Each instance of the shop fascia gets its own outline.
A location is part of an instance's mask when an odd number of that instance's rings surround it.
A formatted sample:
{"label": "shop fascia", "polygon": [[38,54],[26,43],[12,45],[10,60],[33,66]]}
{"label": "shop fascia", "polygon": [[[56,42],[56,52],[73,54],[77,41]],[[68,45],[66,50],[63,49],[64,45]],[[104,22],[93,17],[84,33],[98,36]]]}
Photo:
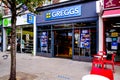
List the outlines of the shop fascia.
{"label": "shop fascia", "polygon": [[[22,16],[17,16],[16,26],[17,24],[17,26],[22,25],[26,25],[35,23],[34,22],[34,15],[30,13],[29,14],[21,15]],[[3,27],[10,27],[11,25],[11,18],[9,17],[4,17],[3,20]]]}
{"label": "shop fascia", "polygon": [[46,20],[57,19],[62,18],[71,17],[80,16],[81,14],[81,5],[76,5],[74,6],[67,7],[56,9],[50,10],[45,12],[45,16]]}

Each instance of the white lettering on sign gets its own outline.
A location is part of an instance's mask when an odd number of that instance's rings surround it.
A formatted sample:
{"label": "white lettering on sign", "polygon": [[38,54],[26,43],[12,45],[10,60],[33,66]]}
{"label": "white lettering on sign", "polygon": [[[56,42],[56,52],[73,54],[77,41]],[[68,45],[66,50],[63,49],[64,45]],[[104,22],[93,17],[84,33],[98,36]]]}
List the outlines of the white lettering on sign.
{"label": "white lettering on sign", "polygon": [[66,9],[64,10],[60,10],[52,12],[52,17],[64,16],[76,14],[79,14],[79,8],[75,7],[77,8]]}

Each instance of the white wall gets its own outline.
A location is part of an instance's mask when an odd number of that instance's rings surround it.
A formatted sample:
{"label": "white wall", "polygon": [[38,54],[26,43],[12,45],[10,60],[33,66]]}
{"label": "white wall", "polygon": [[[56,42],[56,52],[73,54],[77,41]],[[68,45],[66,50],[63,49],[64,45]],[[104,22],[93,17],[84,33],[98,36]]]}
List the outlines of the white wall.
{"label": "white wall", "polygon": [[104,29],[103,26],[104,28],[103,24],[103,20],[101,16],[99,16],[99,51],[103,51],[103,40],[104,36],[103,31],[104,33]]}
{"label": "white wall", "polygon": [[6,46],[7,42],[7,37],[6,39],[7,36],[5,28],[3,28],[3,51],[6,51],[7,49],[7,44]]}
{"label": "white wall", "polygon": [[70,1],[68,0],[60,0],[59,2]]}
{"label": "white wall", "polygon": [[103,45],[104,41],[103,43],[104,37],[104,29],[102,16],[103,6],[103,0],[98,0],[100,1],[96,1],[96,12],[99,16],[99,26],[98,31],[99,29],[99,36],[98,34],[99,38],[99,42],[98,40],[99,44],[99,51],[103,51],[104,46],[103,48],[104,44]]}

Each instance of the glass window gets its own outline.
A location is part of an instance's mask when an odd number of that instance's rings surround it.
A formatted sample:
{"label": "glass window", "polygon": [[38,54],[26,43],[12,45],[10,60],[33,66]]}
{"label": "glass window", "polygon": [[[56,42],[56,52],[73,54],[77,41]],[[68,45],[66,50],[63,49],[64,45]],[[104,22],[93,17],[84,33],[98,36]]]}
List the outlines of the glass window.
{"label": "glass window", "polygon": [[38,52],[46,53],[50,53],[51,51],[51,30],[49,30],[50,27],[48,25],[47,28],[48,30],[46,32],[46,26],[42,27],[41,26],[38,30],[37,44]]}
{"label": "glass window", "polygon": [[96,53],[96,28],[91,27],[95,25],[95,23],[78,23],[80,24],[76,23],[74,27],[75,27],[74,32],[74,55],[82,56],[86,56],[87,57],[91,56]]}
{"label": "glass window", "polygon": [[22,38],[20,42],[22,43],[20,43],[21,47],[22,50],[20,51],[27,53],[32,53],[33,51],[33,34],[34,36],[33,31],[33,26],[25,26],[27,27],[23,27],[22,30],[22,34],[21,38]]}

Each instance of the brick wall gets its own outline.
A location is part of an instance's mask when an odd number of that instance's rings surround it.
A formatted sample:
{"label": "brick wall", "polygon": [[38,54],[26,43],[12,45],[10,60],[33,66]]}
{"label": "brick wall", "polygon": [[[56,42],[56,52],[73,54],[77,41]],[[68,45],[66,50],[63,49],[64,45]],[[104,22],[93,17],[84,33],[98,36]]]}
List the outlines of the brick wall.
{"label": "brick wall", "polygon": [[60,0],[53,0],[53,4],[59,3]]}

